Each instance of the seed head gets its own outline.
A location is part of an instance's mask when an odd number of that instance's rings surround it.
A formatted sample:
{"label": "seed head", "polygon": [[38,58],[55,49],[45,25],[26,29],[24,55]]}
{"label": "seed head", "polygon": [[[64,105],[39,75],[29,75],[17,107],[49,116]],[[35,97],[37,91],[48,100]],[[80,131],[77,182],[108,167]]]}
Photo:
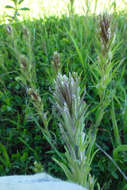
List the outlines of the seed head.
{"label": "seed head", "polygon": [[110,21],[110,18],[105,14],[101,16],[100,17],[99,23],[100,27],[100,36],[103,43],[106,44],[108,43],[111,37]]}
{"label": "seed head", "polygon": [[21,68],[26,69],[28,60],[27,59],[23,54],[22,56],[21,54],[20,59]]}
{"label": "seed head", "polygon": [[[76,99],[77,99],[77,94],[79,89],[77,88],[79,88],[78,83],[78,78],[73,78],[71,74],[70,73],[68,78],[66,75],[61,75],[60,72],[57,76],[57,79],[55,81],[56,90],[54,95],[57,99],[59,106],[67,112],[68,109],[69,112],[71,116],[72,114],[73,104],[75,100]],[[74,98],[75,96],[75,99]]]}
{"label": "seed head", "polygon": [[31,88],[30,87],[27,91],[28,95],[30,95],[32,99],[33,100],[40,103],[41,101],[41,99],[36,90],[35,90]]}
{"label": "seed head", "polygon": [[9,34],[13,33],[12,32],[12,27],[9,25],[6,26],[6,30],[8,33]]}
{"label": "seed head", "polygon": [[29,35],[29,31],[24,25],[23,29],[23,33],[25,37],[28,37]]}
{"label": "seed head", "polygon": [[56,50],[53,55],[53,63],[52,61],[53,65],[53,66],[56,72],[58,72],[58,70],[59,70],[61,65],[60,60],[60,56],[58,52]]}

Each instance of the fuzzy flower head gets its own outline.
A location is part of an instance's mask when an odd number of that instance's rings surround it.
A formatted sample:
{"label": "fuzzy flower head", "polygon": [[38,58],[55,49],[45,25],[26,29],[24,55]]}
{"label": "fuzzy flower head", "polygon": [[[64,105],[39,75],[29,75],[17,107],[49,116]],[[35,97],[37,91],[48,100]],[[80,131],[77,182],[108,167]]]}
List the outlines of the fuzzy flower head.
{"label": "fuzzy flower head", "polygon": [[73,105],[76,99],[76,98],[80,100],[80,89],[78,79],[75,73],[74,73],[72,77],[71,73],[69,73],[69,77],[68,77],[65,75],[63,75],[59,73],[57,76],[56,80],[55,81],[55,87],[56,89],[54,95],[57,100],[57,102],[58,106],[67,111],[68,110],[71,115],[72,113]]}
{"label": "fuzzy flower head", "polygon": [[70,154],[74,156],[71,156],[77,158],[75,159],[83,158],[85,152],[83,151],[79,153],[79,146],[84,143],[85,136],[84,135],[84,127],[85,115],[87,107],[85,102],[84,101],[84,94],[82,97],[81,94],[80,86],[79,82],[79,78],[76,73],[71,74],[69,72],[69,76],[63,75],[59,72],[55,81],[55,88],[54,97],[56,104],[57,111],[59,112],[60,124],[59,126],[61,131],[62,136]]}

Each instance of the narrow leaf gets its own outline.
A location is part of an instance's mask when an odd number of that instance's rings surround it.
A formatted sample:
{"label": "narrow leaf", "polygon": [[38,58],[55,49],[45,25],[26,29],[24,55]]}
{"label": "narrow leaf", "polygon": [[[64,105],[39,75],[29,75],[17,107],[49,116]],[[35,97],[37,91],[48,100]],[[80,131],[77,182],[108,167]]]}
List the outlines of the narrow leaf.
{"label": "narrow leaf", "polygon": [[14,9],[14,7],[9,5],[6,5],[5,8],[12,9]]}
{"label": "narrow leaf", "polygon": [[29,11],[30,9],[25,7],[24,8],[20,8],[20,10],[25,11]]}
{"label": "narrow leaf", "polygon": [[54,158],[53,159],[63,170],[69,181],[70,178],[71,180],[71,173],[67,167],[66,165]]}
{"label": "narrow leaf", "polygon": [[114,136],[116,145],[120,145],[121,143],[119,132],[118,128],[117,123],[115,112],[114,104],[112,101],[112,107],[111,114],[113,126]]}
{"label": "narrow leaf", "polygon": [[123,152],[127,151],[127,145],[119,145],[118,147],[114,149],[113,154],[114,159],[117,160],[118,160],[119,156],[118,158],[118,154],[119,152]]}

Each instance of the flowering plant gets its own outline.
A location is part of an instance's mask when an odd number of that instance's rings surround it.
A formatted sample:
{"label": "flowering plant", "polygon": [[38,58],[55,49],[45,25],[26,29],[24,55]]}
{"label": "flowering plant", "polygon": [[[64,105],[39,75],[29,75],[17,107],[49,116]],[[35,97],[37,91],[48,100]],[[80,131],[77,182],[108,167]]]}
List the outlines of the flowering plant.
{"label": "flowering plant", "polygon": [[61,131],[62,137],[64,141],[65,145],[65,160],[64,157],[62,162],[55,159],[55,160],[61,167],[64,171],[68,179],[79,184],[84,186],[91,190],[94,188],[94,184],[95,184],[94,178],[91,177],[90,172],[91,168],[90,167],[92,161],[95,154],[94,147],[95,139],[95,135],[92,136],[90,131],[88,135],[85,130],[85,122],[86,114],[88,106],[84,100],[84,95],[81,96],[81,90],[79,84],[80,79],[79,78],[75,72],[73,75],[69,73],[69,77],[66,76],[59,73],[55,81],[55,89],[54,96],[59,116],[59,127]]}

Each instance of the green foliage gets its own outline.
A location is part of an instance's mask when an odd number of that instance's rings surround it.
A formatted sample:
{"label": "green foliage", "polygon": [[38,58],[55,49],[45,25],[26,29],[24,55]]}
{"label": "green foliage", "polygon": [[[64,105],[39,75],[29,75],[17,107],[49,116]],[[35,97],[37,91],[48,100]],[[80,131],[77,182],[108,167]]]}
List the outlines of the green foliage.
{"label": "green foliage", "polygon": [[[80,176],[80,172],[78,162],[70,157],[70,152],[68,151],[66,142],[61,137],[58,123],[59,117],[53,106],[54,100],[52,96],[55,88],[54,81],[59,71],[67,76],[71,73],[76,72],[80,77],[80,87],[82,93],[86,88],[86,93],[84,99],[88,107],[83,123],[80,122],[76,125],[84,127],[86,138],[83,149],[86,149],[85,154],[89,157],[88,168],[84,171],[82,166],[82,172],[95,176],[100,185],[101,189],[107,190],[110,189],[126,189],[127,157],[127,115],[127,92],[126,59],[127,49],[126,45],[127,41],[127,28],[126,21],[127,15],[123,12],[110,15],[104,15],[99,17],[94,15],[76,16],[74,13],[68,18],[64,16],[60,19],[55,17],[46,18],[32,21],[26,20],[6,25],[7,24],[0,25],[0,116],[0,175],[4,175],[29,173],[42,171],[43,169],[55,175],[66,179],[65,175],[62,170],[52,159],[56,160],[65,172],[67,177],[72,180],[77,182],[77,175]],[[100,148],[94,158],[90,152],[93,150],[90,146],[92,136],[88,134],[95,134],[96,130],[96,141]],[[18,7],[17,11],[23,10],[19,7],[23,1],[14,1],[14,6],[17,2]],[[71,171],[73,167],[77,171],[76,176],[72,176]],[[69,120],[66,120],[66,128],[70,125]],[[61,121],[65,118],[64,112]],[[8,8],[15,10],[15,6],[14,9],[8,6]],[[89,3],[87,8],[89,10]],[[82,179],[79,177],[78,181]]]}
{"label": "green foliage", "polygon": [[0,167],[4,175],[5,174],[7,173],[5,172],[8,172],[11,166],[10,160],[8,154],[4,145],[0,144]]}

